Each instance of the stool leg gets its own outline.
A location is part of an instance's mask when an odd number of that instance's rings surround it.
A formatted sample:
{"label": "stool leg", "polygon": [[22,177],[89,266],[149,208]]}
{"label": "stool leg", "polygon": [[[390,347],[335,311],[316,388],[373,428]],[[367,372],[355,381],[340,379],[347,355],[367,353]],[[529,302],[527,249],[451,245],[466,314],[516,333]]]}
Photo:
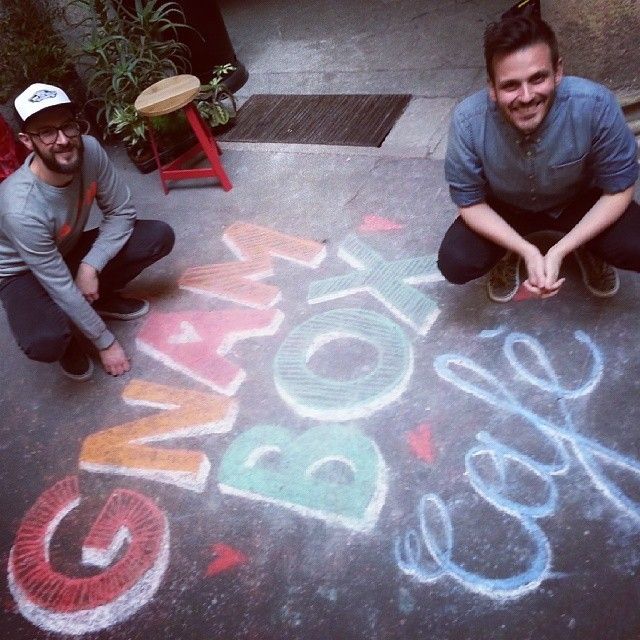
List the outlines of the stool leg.
{"label": "stool leg", "polygon": [[198,140],[214,171],[218,177],[224,190],[228,191],[232,189],[232,184],[227,175],[220,161],[217,149],[217,143],[207,124],[203,121],[194,104],[190,103],[184,107],[187,119],[191,126]]}
{"label": "stool leg", "polygon": [[150,135],[150,141],[156,162],[162,187],[166,196],[168,193],[168,188],[166,182],[164,178],[162,166],[159,154],[155,137],[153,125],[150,119],[147,119],[148,130]]}

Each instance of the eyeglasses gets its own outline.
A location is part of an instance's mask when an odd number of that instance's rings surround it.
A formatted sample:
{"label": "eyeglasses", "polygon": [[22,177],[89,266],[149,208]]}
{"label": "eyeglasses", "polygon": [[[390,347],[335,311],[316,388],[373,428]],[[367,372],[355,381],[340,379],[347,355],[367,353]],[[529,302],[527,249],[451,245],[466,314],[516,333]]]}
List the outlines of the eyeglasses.
{"label": "eyeglasses", "polygon": [[50,145],[54,144],[58,137],[60,131],[68,138],[73,138],[78,137],[81,133],[81,125],[77,120],[73,119],[64,123],[58,127],[45,127],[36,132],[25,132],[30,135],[37,136],[43,144]]}

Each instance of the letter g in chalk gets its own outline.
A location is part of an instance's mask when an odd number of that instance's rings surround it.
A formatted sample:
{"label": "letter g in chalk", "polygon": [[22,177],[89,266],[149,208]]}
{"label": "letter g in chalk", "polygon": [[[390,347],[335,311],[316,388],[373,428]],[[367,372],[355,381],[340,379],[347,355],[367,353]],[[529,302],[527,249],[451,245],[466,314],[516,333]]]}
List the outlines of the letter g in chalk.
{"label": "letter g in chalk", "polygon": [[[375,442],[350,425],[329,424],[311,428],[296,438],[289,429],[268,425],[256,426],[235,439],[225,453],[219,471],[219,487],[221,492],[278,505],[292,510],[304,516],[310,516],[357,531],[369,531],[374,527],[385,500],[387,491],[387,467]],[[344,467],[348,481],[336,482],[325,471],[335,465]]]}
{"label": "letter g in chalk", "polygon": [[[344,421],[369,416],[399,398],[406,389],[413,371],[413,354],[412,345],[399,325],[386,317],[375,312],[363,309],[345,308],[331,310],[312,317],[292,330],[284,340],[274,360],[274,381],[280,397],[299,415],[317,420]],[[367,342],[379,352],[375,369],[352,380],[339,380],[318,375],[309,368],[308,363],[315,352],[332,340],[350,338]]]}

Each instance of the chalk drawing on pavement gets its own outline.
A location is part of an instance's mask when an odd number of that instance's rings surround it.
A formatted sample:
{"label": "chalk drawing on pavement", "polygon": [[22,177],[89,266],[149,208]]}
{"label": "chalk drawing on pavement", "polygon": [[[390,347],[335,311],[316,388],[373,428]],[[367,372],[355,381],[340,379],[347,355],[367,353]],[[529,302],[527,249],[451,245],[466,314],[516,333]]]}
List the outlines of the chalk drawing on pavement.
{"label": "chalk drawing on pavement", "polygon": [[361,223],[358,228],[358,231],[363,232],[392,231],[403,229],[405,225],[397,223],[387,218],[377,215],[371,214],[363,216]]}
{"label": "chalk drawing on pavement", "polygon": [[52,567],[49,557],[50,543],[61,522],[80,502],[77,477],[71,476],[60,481],[43,493],[23,518],[10,553],[8,568],[9,587],[21,614],[39,628],[49,631],[78,635],[107,628],[130,617],[148,602],[158,589],[169,561],[169,530],[166,517],[154,502],[134,491],[118,489],[111,494],[85,539],[82,549],[82,562],[105,570],[88,577],[73,577],[60,573]]}
{"label": "chalk drawing on pavement", "polygon": [[256,337],[275,335],[284,317],[283,313],[276,309],[259,310],[245,309],[226,309],[213,311],[194,311],[167,313],[151,312],[136,339],[139,350],[174,370],[180,372],[222,394],[233,396],[246,377],[245,370],[224,357],[238,341]]}
{"label": "chalk drawing on pavement", "polygon": [[[413,348],[405,333],[396,323],[375,312],[363,309],[344,308],[332,310],[313,316],[293,329],[284,339],[274,359],[274,381],[280,397],[299,415],[319,420],[336,421],[350,420],[371,415],[399,398],[406,389],[413,371]],[[373,370],[351,380],[340,380],[321,376],[312,371],[308,364],[314,353],[332,341],[346,338],[356,339],[369,344],[377,350],[377,363]]]}
{"label": "chalk drawing on pavement", "polygon": [[288,235],[266,228],[244,222],[237,222],[230,226],[223,235],[223,240],[240,261],[200,266],[187,269],[179,280],[179,287],[199,294],[232,302],[255,308],[264,309],[274,306],[282,299],[279,287],[256,281],[273,276],[273,258],[281,258],[308,268],[317,268],[326,256],[326,249],[324,244],[310,240]]}
{"label": "chalk drawing on pavement", "polygon": [[432,255],[387,261],[355,235],[349,235],[340,246],[338,256],[354,268],[355,272],[312,282],[309,287],[308,296],[309,305],[345,297],[360,292],[367,292],[380,301],[392,314],[411,327],[420,335],[426,335],[439,313],[439,308],[436,302],[411,285],[437,282],[444,279],[436,265],[436,256]]}
{"label": "chalk drawing on pavement", "polygon": [[[312,428],[297,436],[290,430],[270,425],[259,425],[243,433],[235,439],[224,454],[219,471],[219,489],[224,493],[273,504],[289,509],[301,515],[315,518],[356,531],[370,531],[375,525],[386,498],[388,481],[386,464],[375,442],[352,425],[326,424]],[[348,481],[338,481],[322,473],[324,466],[336,464],[346,466]]]}
{"label": "chalk drawing on pavement", "polygon": [[123,397],[126,403],[160,408],[163,412],[148,416],[92,434],[85,439],[79,457],[79,468],[88,472],[126,475],[166,483],[197,492],[202,492],[205,488],[210,469],[209,459],[204,453],[196,451],[150,447],[150,443],[209,434],[225,433],[231,430],[237,416],[238,408],[236,401],[216,394],[181,389],[140,380],[133,380],[124,388]]}
{"label": "chalk drawing on pavement", "polygon": [[206,569],[205,576],[210,577],[230,570],[234,568],[238,567],[247,563],[249,559],[243,552],[225,543],[217,543],[211,546],[211,552],[214,557]]}
{"label": "chalk drawing on pavement", "polygon": [[[517,378],[550,395],[559,408],[560,420],[539,414],[522,403],[510,389],[510,385],[502,382],[488,370],[469,358],[458,354],[446,354],[435,358],[434,366],[438,375],[466,393],[521,420],[539,433],[555,452],[549,463],[508,446],[484,431],[477,434],[478,444],[468,451],[465,458],[465,469],[473,490],[500,513],[515,520],[529,540],[531,550],[524,571],[502,578],[490,578],[479,571],[474,573],[454,562],[454,543],[453,526],[447,506],[436,494],[424,494],[418,507],[419,530],[410,529],[395,541],[394,554],[400,569],[421,582],[430,582],[448,576],[470,590],[495,599],[517,598],[537,588],[548,575],[552,560],[552,551],[547,536],[536,520],[555,515],[558,504],[558,489],[553,476],[568,474],[572,461],[570,451],[590,477],[595,488],[615,506],[635,521],[640,522],[640,503],[609,475],[606,469],[622,470],[640,486],[640,462],[606,447],[578,433],[568,402],[591,394],[601,379],[604,369],[601,352],[585,332],[575,331],[575,340],[585,348],[590,366],[583,379],[574,387],[564,386],[547,353],[537,339],[527,334],[512,332],[505,337],[503,353]],[[515,499],[510,489],[509,475],[515,468],[535,479],[545,490],[527,502]],[[492,463],[494,480],[489,480],[481,465]],[[519,356],[516,349],[527,354],[528,360]],[[429,559],[423,559],[423,545]]]}
{"label": "chalk drawing on pavement", "polygon": [[407,443],[416,457],[430,464],[434,463],[435,459],[435,450],[433,442],[432,430],[430,425],[426,423],[421,423],[406,434]]}

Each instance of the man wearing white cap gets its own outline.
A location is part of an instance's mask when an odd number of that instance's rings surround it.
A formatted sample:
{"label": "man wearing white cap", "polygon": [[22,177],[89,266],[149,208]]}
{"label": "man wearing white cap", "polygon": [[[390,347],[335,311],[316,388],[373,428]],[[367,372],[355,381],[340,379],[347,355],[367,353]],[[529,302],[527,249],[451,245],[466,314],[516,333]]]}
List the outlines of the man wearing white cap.
{"label": "man wearing white cap", "polygon": [[[0,297],[17,343],[30,359],[46,362],[59,362],[65,375],[79,382],[91,378],[93,365],[77,335],[77,329],[95,346],[104,369],[111,375],[119,375],[131,369],[129,358],[105,324],[103,318],[126,320],[142,317],[150,307],[145,300],[121,296],[119,291],[145,268],[170,253],[174,242],[174,231],[163,221],[137,220],[129,190],[119,178],[105,152],[94,137],[82,135],[74,106],[65,92],[54,86],[38,83],[30,86],[15,99],[15,108],[21,124],[20,140],[31,153],[20,168],[0,184]],[[103,213],[99,229],[84,230],[94,198]]]}

